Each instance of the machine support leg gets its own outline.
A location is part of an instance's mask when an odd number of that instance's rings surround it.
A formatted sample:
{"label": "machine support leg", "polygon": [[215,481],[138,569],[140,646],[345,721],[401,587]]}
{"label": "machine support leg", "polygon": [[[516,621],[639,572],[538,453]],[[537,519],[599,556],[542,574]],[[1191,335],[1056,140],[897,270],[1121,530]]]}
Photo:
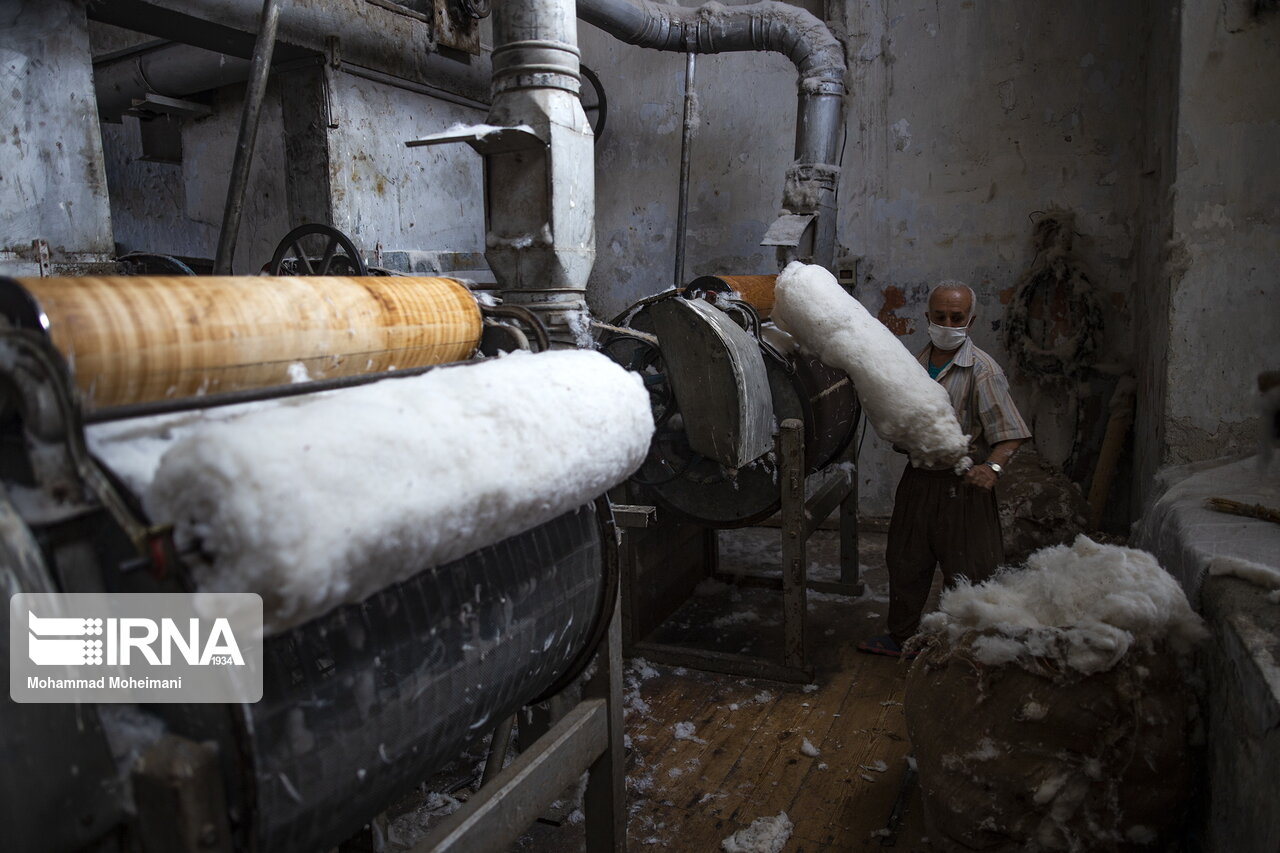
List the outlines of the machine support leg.
{"label": "machine support leg", "polygon": [[490,784],[409,851],[416,853],[503,853],[549,805],[607,748],[608,734],[607,709],[604,700],[592,699],[579,703],[554,725],[547,733],[500,772]]}
{"label": "machine support leg", "polygon": [[615,607],[606,638],[598,658],[598,670],[586,687],[584,698],[606,700],[608,727],[608,746],[590,768],[583,807],[586,818],[586,849],[590,851],[610,851],[624,853],[626,846],[625,754],[623,741],[624,729],[622,709],[622,647],[620,607]]}
{"label": "machine support leg", "polygon": [[495,729],[492,736],[490,747],[482,777],[482,785],[488,783],[502,768],[504,759],[508,748],[513,727],[516,721],[516,716],[512,715],[501,722]]}
{"label": "machine support leg", "polygon": [[840,504],[839,511],[840,563],[840,583],[852,588],[856,588],[856,594],[861,594],[863,586],[860,577],[858,517],[859,489],[859,472],[856,467],[850,472],[851,482],[849,491]]}
{"label": "machine support leg", "polygon": [[796,419],[785,419],[781,425],[779,438],[781,459],[782,549],[784,648],[784,667],[804,668],[805,663],[805,626],[807,614],[806,544],[808,531],[805,507],[805,476],[803,422]]}
{"label": "machine support leg", "polygon": [[145,853],[204,853],[229,853],[233,846],[216,751],[211,746],[167,734],[148,749],[133,770],[132,780],[139,817],[136,829],[137,847]]}

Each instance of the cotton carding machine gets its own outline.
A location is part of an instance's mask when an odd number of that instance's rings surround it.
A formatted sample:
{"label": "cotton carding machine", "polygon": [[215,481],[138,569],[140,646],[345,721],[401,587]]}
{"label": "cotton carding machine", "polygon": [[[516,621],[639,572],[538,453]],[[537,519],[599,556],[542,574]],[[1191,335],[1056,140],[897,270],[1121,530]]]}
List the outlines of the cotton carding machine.
{"label": "cotton carding machine", "polygon": [[818,472],[836,461],[852,442],[861,411],[857,395],[848,376],[797,350],[788,335],[765,323],[772,308],[774,276],[725,276],[701,276],[682,291],[668,291],[635,304],[614,321],[615,331],[603,340],[604,351],[624,366],[642,373],[650,390],[657,429],[647,461],[632,479],[659,504],[689,520],[710,527],[729,528],[754,524],[780,509],[780,488],[774,436],[784,419],[803,421],[806,473]]}
{"label": "cotton carding machine", "polygon": [[[763,320],[772,309],[774,276],[703,276],[681,290],[671,290],[636,303],[615,320],[601,348],[621,364],[641,373],[649,390],[656,429],[646,460],[627,485],[629,502],[657,507],[657,520],[626,538],[623,556],[624,644],[631,652],[663,663],[806,684],[814,678],[806,654],[807,589],[852,596],[861,594],[856,525],[857,481],[851,451],[861,407],[849,377],[800,352],[790,337]],[[709,577],[777,589],[782,593],[782,654],[755,655],[664,640],[662,624],[689,599],[698,583]],[[782,563],[779,574],[721,574],[717,530],[754,524],[779,513]],[[840,572],[837,580],[809,579],[808,537],[839,508]]]}
{"label": "cotton carding machine", "polygon": [[[116,706],[5,704],[0,736],[11,765],[0,787],[12,849],[68,850],[91,849],[307,851],[330,848],[350,835],[522,707],[557,693],[580,674],[607,633],[617,589],[616,540],[609,504],[601,497],[537,527],[412,576],[360,602],[347,604],[264,641],[264,698],[253,704],[154,704],[123,721]],[[534,338],[546,346],[545,330],[526,311],[480,306],[459,282],[436,278],[125,278],[0,280],[0,553],[0,577],[7,592],[188,592],[195,588],[188,555],[176,553],[170,530],[151,524],[134,493],[86,448],[87,424],[321,391],[434,369],[463,370],[480,349]],[[620,710],[603,698],[587,697],[543,740],[557,745],[521,755],[528,783],[506,798],[477,796],[467,808],[503,810],[526,823],[568,782],[593,765],[607,780],[621,749]],[[130,733],[163,728],[166,738],[144,737],[142,762],[129,749]],[[438,849],[466,849],[477,840],[466,833],[451,835]],[[604,817],[587,821],[617,826],[615,797]],[[571,736],[551,737],[568,724]]]}

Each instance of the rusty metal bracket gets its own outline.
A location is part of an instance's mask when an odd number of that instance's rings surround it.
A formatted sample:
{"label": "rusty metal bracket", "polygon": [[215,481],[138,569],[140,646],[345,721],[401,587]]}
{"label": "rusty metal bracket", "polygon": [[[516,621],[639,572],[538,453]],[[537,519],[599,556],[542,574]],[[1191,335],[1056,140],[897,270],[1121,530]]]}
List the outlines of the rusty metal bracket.
{"label": "rusty metal bracket", "polygon": [[49,277],[51,270],[51,256],[48,242],[42,239],[33,240],[33,248],[39,269],[39,273],[41,277]]}

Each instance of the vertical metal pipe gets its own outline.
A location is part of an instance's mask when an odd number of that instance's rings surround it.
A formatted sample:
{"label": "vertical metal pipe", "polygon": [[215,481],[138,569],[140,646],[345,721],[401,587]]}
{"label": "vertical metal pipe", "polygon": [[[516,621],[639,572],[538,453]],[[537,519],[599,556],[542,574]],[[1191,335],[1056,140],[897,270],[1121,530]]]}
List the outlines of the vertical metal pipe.
{"label": "vertical metal pipe", "polygon": [[686,54],[684,105],[682,130],[678,209],[677,213],[674,282],[676,289],[683,286],[684,275],[691,151],[696,94],[694,88],[696,54],[691,51]]}
{"label": "vertical metal pipe", "polygon": [[279,22],[280,0],[264,0],[261,21],[253,55],[252,68],[239,130],[213,272],[217,275],[230,275],[253,155]]}
{"label": "vertical metal pipe", "polygon": [[584,297],[595,257],[595,170],[592,133],[580,100],[580,62],[574,0],[510,0],[493,4],[493,101],[486,123],[504,127],[527,126],[542,143],[521,152],[497,151],[486,154],[486,257],[506,304],[533,310],[547,327],[554,346],[589,346],[590,314]]}

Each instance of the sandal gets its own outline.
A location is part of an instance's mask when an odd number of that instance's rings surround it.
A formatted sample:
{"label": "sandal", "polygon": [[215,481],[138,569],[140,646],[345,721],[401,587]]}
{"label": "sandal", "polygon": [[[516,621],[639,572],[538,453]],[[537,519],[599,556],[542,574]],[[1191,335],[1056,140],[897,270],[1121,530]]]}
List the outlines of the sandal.
{"label": "sandal", "polygon": [[890,634],[872,637],[857,644],[857,650],[865,653],[897,658],[914,659],[919,652],[905,652],[899,644]]}

